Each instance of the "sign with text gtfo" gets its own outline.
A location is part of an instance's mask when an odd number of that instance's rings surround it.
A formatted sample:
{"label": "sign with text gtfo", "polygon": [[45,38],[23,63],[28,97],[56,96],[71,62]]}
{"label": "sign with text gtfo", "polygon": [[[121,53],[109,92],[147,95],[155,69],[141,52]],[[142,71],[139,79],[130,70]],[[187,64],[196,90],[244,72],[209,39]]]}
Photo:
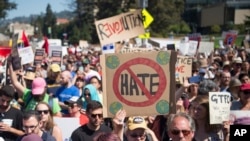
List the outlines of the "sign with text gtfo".
{"label": "sign with text gtfo", "polygon": [[115,16],[101,20],[95,22],[96,28],[101,45],[105,45],[107,44],[116,42],[121,41],[126,39],[135,37],[141,34],[144,34],[143,18],[142,17],[141,10],[135,10],[137,11],[125,13]]}
{"label": "sign with text gtfo", "polygon": [[210,124],[221,124],[225,121],[229,121],[230,113],[231,98],[230,93],[226,92],[209,92],[209,106]]}
{"label": "sign with text gtfo", "polygon": [[182,85],[184,81],[184,78],[189,77],[193,76],[192,75],[192,59],[191,57],[183,56],[178,55],[177,58],[177,60],[175,68],[176,68],[175,71],[176,71],[175,73],[176,81],[181,83]]}
{"label": "sign with text gtfo", "polygon": [[170,96],[170,94],[175,92],[175,79],[174,75],[175,71],[174,68],[176,60],[176,52],[164,51],[156,52],[158,51],[152,51],[150,52],[131,53],[123,54],[106,54],[101,56],[101,64],[103,67],[103,91],[105,96],[104,99],[104,116],[113,117],[116,112],[121,108],[126,110],[127,116],[144,115],[150,115],[165,114],[169,113],[170,105],[174,105],[175,98]]}

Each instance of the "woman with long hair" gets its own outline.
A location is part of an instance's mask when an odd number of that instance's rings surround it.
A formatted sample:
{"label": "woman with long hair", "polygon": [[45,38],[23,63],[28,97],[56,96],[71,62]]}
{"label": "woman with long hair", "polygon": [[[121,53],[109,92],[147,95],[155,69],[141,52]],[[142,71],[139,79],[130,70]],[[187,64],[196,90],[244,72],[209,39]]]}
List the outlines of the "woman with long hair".
{"label": "woman with long hair", "polygon": [[41,121],[43,122],[42,125],[42,130],[49,132],[57,141],[62,141],[62,133],[60,128],[54,123],[52,111],[50,107],[47,103],[43,102],[39,102],[36,107],[35,110],[40,114],[42,119]]}

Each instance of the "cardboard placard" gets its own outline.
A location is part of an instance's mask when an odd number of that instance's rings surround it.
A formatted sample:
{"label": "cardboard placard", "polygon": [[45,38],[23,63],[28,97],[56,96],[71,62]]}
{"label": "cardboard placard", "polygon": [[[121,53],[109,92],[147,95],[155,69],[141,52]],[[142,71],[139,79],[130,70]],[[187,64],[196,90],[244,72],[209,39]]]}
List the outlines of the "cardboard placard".
{"label": "cardboard placard", "polygon": [[12,43],[11,56],[18,56],[17,45],[18,39],[18,35],[20,34],[17,33],[13,35],[12,39]]}
{"label": "cardboard placard", "polygon": [[181,83],[182,85],[184,81],[184,78],[189,77],[193,76],[192,75],[192,58],[186,56],[182,56],[178,55],[177,58],[177,60],[175,68],[175,73],[176,81]]}
{"label": "cardboard placard", "polygon": [[31,63],[34,61],[34,55],[33,50],[31,46],[27,47],[26,47],[18,49],[19,56],[21,57],[21,63],[22,65],[26,64]]}
{"label": "cardboard placard", "polygon": [[207,42],[201,41],[200,44],[200,46],[198,50],[199,53],[209,53],[210,54],[214,49],[214,42]]}
{"label": "cardboard placard", "polygon": [[229,120],[230,112],[231,101],[231,97],[230,93],[226,92],[209,92],[209,108],[210,124],[221,124],[224,122],[222,121],[227,121]]}
{"label": "cardboard placard", "polygon": [[34,64],[41,64],[44,56],[45,51],[43,50],[45,49],[36,49],[35,53]]}
{"label": "cardboard placard", "polygon": [[141,12],[141,10],[136,10],[136,11],[124,13],[119,15],[108,18],[101,20],[95,22],[96,28],[101,45],[105,45],[110,43],[114,43],[120,41],[130,38],[132,38],[145,33],[143,22],[143,18]]}
{"label": "cardboard placard", "polygon": [[118,54],[107,54],[101,55],[101,64],[103,68],[103,81],[104,105],[104,117],[113,117],[116,112],[121,108],[126,110],[127,116],[140,115],[154,115],[171,113],[175,112],[175,79],[174,75],[175,71],[174,67],[176,62],[177,57],[177,53],[172,51],[153,51],[149,52],[132,53]]}
{"label": "cardboard placard", "polygon": [[61,65],[62,59],[62,51],[52,51],[52,56],[51,57],[52,63],[56,63],[60,65]]}

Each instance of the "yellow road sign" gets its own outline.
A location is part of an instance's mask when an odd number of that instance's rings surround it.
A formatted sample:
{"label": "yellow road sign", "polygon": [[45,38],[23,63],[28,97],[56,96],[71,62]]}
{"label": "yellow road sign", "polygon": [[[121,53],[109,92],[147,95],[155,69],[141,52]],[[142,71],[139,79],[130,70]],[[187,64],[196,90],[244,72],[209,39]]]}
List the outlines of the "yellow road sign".
{"label": "yellow road sign", "polygon": [[150,38],[150,32],[146,32],[143,34],[139,35],[139,38],[143,39],[147,39]]}
{"label": "yellow road sign", "polygon": [[149,12],[145,9],[143,9],[142,12],[144,27],[145,28],[146,28],[152,23],[154,19]]}

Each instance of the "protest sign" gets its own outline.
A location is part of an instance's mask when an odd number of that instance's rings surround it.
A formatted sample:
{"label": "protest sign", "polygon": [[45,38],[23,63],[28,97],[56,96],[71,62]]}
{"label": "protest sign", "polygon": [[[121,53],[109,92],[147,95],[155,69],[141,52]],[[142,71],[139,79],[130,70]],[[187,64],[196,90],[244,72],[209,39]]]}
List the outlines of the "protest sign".
{"label": "protest sign", "polygon": [[52,55],[52,51],[62,51],[62,46],[49,46],[49,53],[48,51],[50,58]]}
{"label": "protest sign", "polygon": [[111,53],[115,53],[115,45],[112,43],[102,46],[102,53],[104,54]]}
{"label": "protest sign", "polygon": [[187,55],[190,56],[194,56],[196,54],[198,43],[198,41],[189,41],[189,46],[187,51]]}
{"label": "protest sign", "polygon": [[18,35],[20,34],[16,33],[18,34],[14,34],[12,38],[12,43],[11,56],[18,56],[17,46],[18,40]]}
{"label": "protest sign", "polygon": [[200,44],[198,51],[200,53],[209,53],[210,54],[214,49],[214,42],[207,42],[201,41]]}
{"label": "protest sign", "polygon": [[61,65],[62,59],[62,51],[56,51],[52,50],[51,60],[53,64],[54,63]]}
{"label": "protest sign", "polygon": [[99,20],[95,22],[96,28],[101,45],[105,45],[110,43],[114,43],[120,41],[130,38],[132,38],[145,33],[143,22],[143,18],[141,12],[141,10],[136,10],[136,11],[124,13],[119,15],[108,18],[101,20]]}
{"label": "protest sign", "polygon": [[80,126],[80,123],[79,118],[69,117],[62,117],[64,118],[59,117],[55,117],[53,118],[56,125],[59,125],[57,126],[61,129],[62,135],[62,140],[65,141],[69,141],[72,139],[70,139],[72,132]]}
{"label": "protest sign", "polygon": [[222,124],[224,120],[225,121],[228,121],[229,119],[230,113],[231,97],[230,93],[226,92],[209,92],[209,106],[210,124]]}
{"label": "protest sign", "polygon": [[36,49],[35,54],[34,64],[41,64],[43,59],[44,54],[44,52],[45,54],[44,49]]}
{"label": "protest sign", "polygon": [[79,45],[81,48],[85,48],[89,47],[89,45],[87,41],[85,40],[79,40]]}
{"label": "protest sign", "polygon": [[22,65],[30,63],[34,61],[34,55],[33,50],[31,46],[27,47],[26,47],[18,49],[18,53],[21,58],[21,63]]}
{"label": "protest sign", "polygon": [[104,98],[104,116],[109,117],[113,117],[116,112],[121,108],[126,110],[127,116],[138,115],[149,115],[166,114],[175,110],[175,95],[169,95],[175,93],[175,79],[174,75],[175,71],[174,67],[176,62],[176,58],[177,56],[176,52],[166,51],[151,51],[149,52],[130,53],[120,54],[107,54],[101,55],[101,66],[103,66],[103,81],[102,79]]}
{"label": "protest sign", "polygon": [[181,83],[182,85],[184,81],[184,78],[189,77],[193,76],[192,75],[192,58],[186,56],[182,56],[178,55],[177,58],[177,60],[175,68],[175,73],[176,81]]}

